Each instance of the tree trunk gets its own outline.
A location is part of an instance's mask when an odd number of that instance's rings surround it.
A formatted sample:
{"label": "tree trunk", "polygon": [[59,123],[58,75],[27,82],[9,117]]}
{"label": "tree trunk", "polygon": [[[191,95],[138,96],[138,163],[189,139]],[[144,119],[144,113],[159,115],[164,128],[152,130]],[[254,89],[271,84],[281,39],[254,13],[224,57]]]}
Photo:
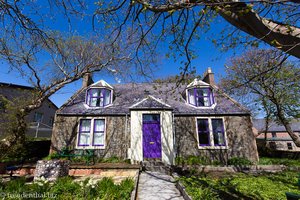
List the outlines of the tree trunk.
{"label": "tree trunk", "polygon": [[10,143],[11,146],[18,143],[20,144],[24,144],[26,138],[25,133],[26,135],[27,125],[27,124],[25,120],[25,116],[27,115],[24,111],[21,110],[16,114],[15,118],[16,116],[15,121],[16,119],[15,125],[11,130],[12,137]]}
{"label": "tree trunk", "polygon": [[221,7],[219,13],[224,19],[237,28],[269,44],[270,45],[296,57],[300,58],[300,28],[291,26],[277,22],[269,20],[265,18],[261,18],[257,13],[252,10],[249,10],[246,3],[242,2],[238,2],[234,3],[231,2],[230,4],[225,4],[225,7]]}
{"label": "tree trunk", "polygon": [[294,133],[289,122],[286,118],[282,109],[277,105],[276,108],[277,106],[277,113],[278,113],[277,115],[278,119],[282,124],[285,128],[288,133],[297,147],[300,147],[300,138],[298,134]]}

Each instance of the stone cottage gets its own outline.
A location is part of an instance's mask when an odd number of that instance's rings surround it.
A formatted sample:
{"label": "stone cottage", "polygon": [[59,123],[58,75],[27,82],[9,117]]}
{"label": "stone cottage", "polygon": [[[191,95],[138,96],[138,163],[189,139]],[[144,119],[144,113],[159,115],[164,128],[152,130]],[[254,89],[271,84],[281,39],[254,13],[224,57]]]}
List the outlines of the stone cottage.
{"label": "stone cottage", "polygon": [[209,68],[204,75],[203,81],[196,79],[189,84],[178,86],[174,83],[132,83],[111,85],[103,80],[93,83],[88,75],[84,78],[83,87],[75,94],[56,113],[52,139],[52,151],[58,151],[65,147],[78,150],[83,149],[94,149],[98,157],[108,157],[115,156],[126,159],[130,159],[132,163],[148,160],[158,160],[170,165],[174,164],[176,156],[185,157],[190,155],[207,157],[211,160],[225,161],[232,157],[242,157],[254,161],[258,161],[258,156],[255,138],[252,129],[252,124],[249,111],[218,89],[214,82],[214,75]]}

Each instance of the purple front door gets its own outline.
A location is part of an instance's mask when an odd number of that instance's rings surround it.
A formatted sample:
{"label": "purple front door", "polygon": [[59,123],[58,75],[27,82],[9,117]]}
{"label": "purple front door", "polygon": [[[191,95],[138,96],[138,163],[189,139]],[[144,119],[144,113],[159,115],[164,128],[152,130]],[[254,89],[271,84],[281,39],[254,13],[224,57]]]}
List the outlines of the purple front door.
{"label": "purple front door", "polygon": [[146,158],[161,158],[161,140],[160,121],[160,115],[156,114],[144,114],[143,117],[143,157]]}

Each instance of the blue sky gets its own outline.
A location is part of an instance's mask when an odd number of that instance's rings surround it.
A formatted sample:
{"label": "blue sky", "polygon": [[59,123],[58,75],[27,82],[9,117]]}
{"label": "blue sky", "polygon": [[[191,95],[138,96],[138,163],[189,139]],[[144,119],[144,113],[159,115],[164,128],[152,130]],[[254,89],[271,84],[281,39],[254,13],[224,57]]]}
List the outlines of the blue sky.
{"label": "blue sky", "polygon": [[[233,55],[233,51],[222,53],[207,39],[212,33],[218,32],[229,24],[223,21],[223,23],[214,24],[208,34],[202,36],[200,40],[193,43],[194,48],[199,58],[192,60],[192,66],[196,66],[196,74],[202,75],[207,68],[207,67],[211,67],[216,77],[216,81],[224,72],[224,65],[229,58]],[[80,35],[88,35],[92,32],[91,17],[85,18],[86,19],[71,18],[72,27],[68,24],[65,18],[62,14],[57,12],[53,17],[51,14],[51,20],[45,22],[48,27],[53,30],[58,30],[64,32],[70,31]],[[181,66],[179,62],[176,63],[172,58],[165,58],[163,55],[158,63],[159,68],[154,72],[154,78],[160,78],[178,74],[180,73],[179,67]],[[24,85],[31,85],[23,78],[15,71],[10,71],[8,66],[3,60],[0,64],[0,82],[10,83]],[[59,107],[73,94],[81,87],[81,80],[68,85],[57,93],[51,96],[51,100]],[[112,84],[116,83],[115,79],[110,76],[102,75],[94,75],[94,81],[103,79]],[[46,13],[43,18],[47,20],[47,16],[50,20],[50,17]],[[40,62],[44,62],[45,57],[40,57]],[[40,16],[39,16],[32,18],[38,21]],[[42,11],[43,5],[39,5]]]}

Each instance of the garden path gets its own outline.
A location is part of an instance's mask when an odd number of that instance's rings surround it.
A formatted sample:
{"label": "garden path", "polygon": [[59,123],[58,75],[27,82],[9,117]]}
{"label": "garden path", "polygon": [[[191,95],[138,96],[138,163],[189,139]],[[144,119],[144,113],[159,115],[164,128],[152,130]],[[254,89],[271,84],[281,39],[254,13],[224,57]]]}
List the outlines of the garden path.
{"label": "garden path", "polygon": [[157,172],[154,172],[146,171],[141,173],[139,179],[138,188],[137,199],[140,200],[171,200],[169,199],[176,200],[184,200],[184,199],[175,185],[175,181],[171,176]]}

